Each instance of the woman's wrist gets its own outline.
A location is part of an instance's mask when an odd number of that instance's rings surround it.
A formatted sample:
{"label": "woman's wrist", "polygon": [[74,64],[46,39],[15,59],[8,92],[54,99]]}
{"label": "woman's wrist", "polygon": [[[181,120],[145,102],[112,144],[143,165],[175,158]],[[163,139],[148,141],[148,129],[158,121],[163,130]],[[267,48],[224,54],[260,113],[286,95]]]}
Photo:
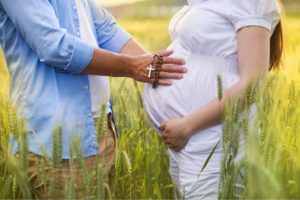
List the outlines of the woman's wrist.
{"label": "woman's wrist", "polygon": [[187,116],[183,118],[182,118],[185,129],[185,134],[190,137],[197,131],[194,129],[194,125],[192,120],[191,117],[192,116]]}

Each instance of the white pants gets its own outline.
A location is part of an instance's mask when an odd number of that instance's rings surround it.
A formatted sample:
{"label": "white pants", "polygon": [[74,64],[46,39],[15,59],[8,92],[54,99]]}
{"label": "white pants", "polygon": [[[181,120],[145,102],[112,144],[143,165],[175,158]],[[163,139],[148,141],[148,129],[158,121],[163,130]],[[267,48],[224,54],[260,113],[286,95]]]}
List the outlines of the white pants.
{"label": "white pants", "polygon": [[[200,200],[198,199],[206,199],[213,200],[218,199],[219,193],[220,165],[222,153],[221,151],[215,152],[205,170],[200,174],[203,164],[208,158],[209,154],[199,156],[200,159],[196,161],[192,159],[188,161],[186,156],[182,153],[173,152],[172,150],[169,150],[170,162],[170,172],[173,182],[177,188],[181,196],[182,197],[175,197],[178,198],[191,200],[190,199]],[[183,157],[186,162],[183,163],[179,160]],[[199,166],[196,165],[200,162]]]}

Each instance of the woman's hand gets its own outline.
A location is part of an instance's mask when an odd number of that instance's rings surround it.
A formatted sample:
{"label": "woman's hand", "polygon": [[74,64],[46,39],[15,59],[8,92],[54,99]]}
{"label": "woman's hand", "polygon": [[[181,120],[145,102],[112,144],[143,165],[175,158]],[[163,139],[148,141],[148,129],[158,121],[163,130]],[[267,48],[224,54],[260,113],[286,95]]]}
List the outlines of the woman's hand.
{"label": "woman's hand", "polygon": [[[184,74],[188,71],[187,70],[186,68],[181,65],[185,65],[185,61],[181,59],[177,58],[170,57],[170,55],[174,52],[170,51],[162,51],[155,54],[159,55],[163,55],[164,56],[163,63],[160,74],[159,85],[168,86],[172,85],[172,83],[170,79],[179,80],[177,79],[182,79]],[[149,68],[153,61],[153,54],[144,54],[144,55],[132,57],[131,61],[127,64],[130,65],[131,72],[128,73],[131,74],[131,77],[138,81],[149,83],[153,83],[155,77],[151,76],[151,78],[148,77],[149,73]]]}
{"label": "woman's hand", "polygon": [[176,151],[180,151],[185,147],[189,140],[192,134],[188,129],[185,117],[180,119],[175,119],[169,120],[160,125],[160,130],[162,134],[162,138],[164,142],[169,148],[174,150]]}

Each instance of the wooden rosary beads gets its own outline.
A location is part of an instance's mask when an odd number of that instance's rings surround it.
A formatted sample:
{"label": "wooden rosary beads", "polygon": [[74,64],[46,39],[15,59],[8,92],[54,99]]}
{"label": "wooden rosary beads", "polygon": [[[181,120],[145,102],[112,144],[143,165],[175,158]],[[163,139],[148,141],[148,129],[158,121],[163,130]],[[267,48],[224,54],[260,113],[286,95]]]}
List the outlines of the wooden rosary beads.
{"label": "wooden rosary beads", "polygon": [[163,58],[165,58],[161,55],[155,55],[153,59],[153,65],[155,69],[154,74],[154,78],[153,87],[154,89],[158,87],[159,79],[160,77],[159,76],[161,69],[161,68],[163,64]]}

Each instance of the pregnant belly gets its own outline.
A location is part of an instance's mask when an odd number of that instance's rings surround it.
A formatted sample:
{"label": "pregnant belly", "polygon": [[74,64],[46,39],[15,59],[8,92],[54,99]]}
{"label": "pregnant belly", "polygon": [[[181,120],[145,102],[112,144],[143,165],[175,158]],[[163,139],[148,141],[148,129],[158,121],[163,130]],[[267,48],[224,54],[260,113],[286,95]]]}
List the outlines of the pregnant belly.
{"label": "pregnant belly", "polygon": [[157,89],[153,89],[151,84],[147,84],[144,91],[144,100],[145,108],[151,123],[155,129],[159,132],[158,129],[161,123],[169,119],[181,118],[195,111],[216,98],[218,94],[217,77],[219,75],[221,76],[223,87],[223,91],[236,83],[239,79],[236,59],[227,59],[211,56],[207,56],[196,54],[183,54],[177,52],[183,52],[175,50],[175,57],[182,57],[186,59],[186,65],[188,69],[188,72],[182,80],[177,80],[173,81],[173,85],[168,87],[159,86]]}

